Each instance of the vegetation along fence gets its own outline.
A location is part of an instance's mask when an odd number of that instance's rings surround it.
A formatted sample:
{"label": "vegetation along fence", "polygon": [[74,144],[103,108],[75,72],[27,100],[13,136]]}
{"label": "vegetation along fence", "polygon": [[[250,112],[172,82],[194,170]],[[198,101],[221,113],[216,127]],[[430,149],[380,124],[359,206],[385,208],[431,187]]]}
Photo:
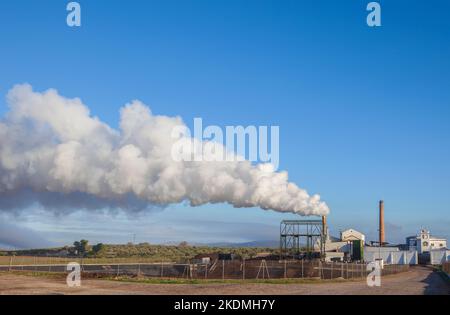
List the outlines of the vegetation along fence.
{"label": "vegetation along fence", "polygon": [[[148,263],[144,261],[133,262],[129,260],[101,261],[64,258],[3,257],[0,261],[0,271],[21,271],[67,273],[67,263],[72,262],[78,262],[83,272],[96,276],[136,276],[166,278],[205,279],[293,279],[297,278],[322,279],[365,279],[370,271],[367,271],[367,265],[362,263],[343,263],[331,262],[327,263],[317,260],[308,261],[304,260],[287,261],[263,260],[217,260],[209,264]],[[409,265],[385,265],[382,271],[383,275],[393,274],[409,270]]]}
{"label": "vegetation along fence", "polygon": [[444,271],[448,274],[450,274],[450,262],[445,262],[442,266],[443,271]]}

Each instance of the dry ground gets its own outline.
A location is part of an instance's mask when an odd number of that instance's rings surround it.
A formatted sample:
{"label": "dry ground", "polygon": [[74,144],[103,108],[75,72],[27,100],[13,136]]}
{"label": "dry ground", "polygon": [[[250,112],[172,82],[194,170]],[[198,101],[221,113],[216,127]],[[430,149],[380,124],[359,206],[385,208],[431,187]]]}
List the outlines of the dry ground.
{"label": "dry ground", "polygon": [[382,277],[382,286],[378,288],[369,288],[364,281],[307,283],[281,284],[253,283],[235,284],[237,283],[213,284],[157,284],[135,283],[105,280],[83,280],[81,288],[70,288],[66,286],[64,279],[28,276],[6,273],[0,273],[0,294],[61,294],[88,295],[97,294],[106,295],[129,294],[166,294],[181,295],[185,294],[204,295],[210,294],[229,295],[247,294],[254,295],[260,294],[267,295],[290,294],[300,295],[317,294],[336,294],[353,295],[358,294],[363,295],[382,294],[386,295],[395,294],[421,295],[426,294],[450,294],[450,287],[441,277],[430,268],[424,267],[413,267],[408,272]]}

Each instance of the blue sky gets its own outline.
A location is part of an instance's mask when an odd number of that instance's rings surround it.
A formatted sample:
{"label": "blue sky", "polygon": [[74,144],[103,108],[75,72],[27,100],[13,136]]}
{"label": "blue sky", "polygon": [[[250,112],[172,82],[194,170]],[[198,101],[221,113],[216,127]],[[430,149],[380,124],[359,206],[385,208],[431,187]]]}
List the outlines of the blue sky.
{"label": "blue sky", "polygon": [[[202,117],[206,125],[280,125],[280,168],[289,171],[290,180],[312,193],[320,193],[331,209],[329,220],[332,233],[351,227],[359,229],[371,240],[376,238],[377,202],[385,199],[389,241],[396,242],[426,226],[436,235],[450,237],[450,146],[450,25],[448,1],[381,1],[383,27],[369,28],[366,23],[366,1],[205,0],[137,1],[79,1],[82,9],[82,28],[67,27],[65,6],[70,1],[56,0],[34,1],[17,0],[0,3],[0,114],[6,111],[5,95],[14,84],[28,82],[39,92],[54,87],[65,97],[80,97],[96,117],[117,128],[120,107],[136,98],[149,105],[154,113],[181,117],[190,125],[195,117]],[[184,205],[177,205],[137,218],[115,215],[77,213],[64,217],[57,217],[32,209],[18,217],[2,214],[3,221],[33,230],[55,244],[69,243],[83,237],[96,241],[128,242],[135,232],[137,241],[174,242],[185,240],[193,242],[237,241],[277,239],[280,220],[296,216],[254,209],[234,209],[227,205],[210,205],[194,208]]]}

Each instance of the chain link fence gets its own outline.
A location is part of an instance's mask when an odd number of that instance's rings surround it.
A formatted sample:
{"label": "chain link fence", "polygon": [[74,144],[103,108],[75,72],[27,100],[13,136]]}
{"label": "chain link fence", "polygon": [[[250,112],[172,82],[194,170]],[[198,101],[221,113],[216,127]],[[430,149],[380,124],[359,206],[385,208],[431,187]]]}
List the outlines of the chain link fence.
{"label": "chain link fence", "polygon": [[[319,260],[283,260],[279,261],[273,260],[216,260],[209,264],[197,263],[198,264],[153,263],[85,263],[81,260],[72,260],[68,259],[62,263],[56,259],[54,263],[43,264],[40,262],[24,264],[17,264],[10,260],[10,264],[0,264],[0,271],[21,271],[67,273],[67,263],[74,261],[79,263],[83,273],[93,276],[127,276],[134,277],[138,276],[160,278],[201,279],[221,279],[225,280],[238,279],[296,279],[300,278],[309,279],[365,279],[371,271],[367,269],[367,264],[357,263],[323,262]],[[409,269],[409,265],[385,265],[382,271],[382,275],[386,275],[404,272]]]}

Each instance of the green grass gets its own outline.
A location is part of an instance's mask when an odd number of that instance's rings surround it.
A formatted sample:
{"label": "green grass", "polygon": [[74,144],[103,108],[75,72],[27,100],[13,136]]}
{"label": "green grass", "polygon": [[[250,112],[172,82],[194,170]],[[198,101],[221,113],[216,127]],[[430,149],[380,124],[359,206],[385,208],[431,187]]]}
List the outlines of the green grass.
{"label": "green grass", "polygon": [[174,284],[178,285],[182,284],[189,285],[200,285],[223,284],[314,284],[323,283],[346,282],[351,282],[356,280],[341,280],[337,279],[329,280],[324,280],[308,278],[302,279],[295,278],[279,279],[228,279],[223,280],[221,279],[189,279],[167,278],[143,278],[121,277],[107,277],[102,280],[125,282],[130,283],[157,284]]}
{"label": "green grass", "polygon": [[[124,282],[129,283],[137,283],[153,285],[163,284],[184,285],[206,285],[229,284],[277,284],[281,285],[292,284],[315,284],[326,283],[349,282],[355,282],[362,281],[359,279],[346,279],[348,280],[340,279],[324,279],[324,280],[313,278],[293,278],[271,279],[223,279],[194,279],[172,278],[153,278],[141,277],[119,276],[120,277],[112,276],[107,276],[93,277],[86,273],[82,278],[87,279]],[[9,274],[41,278],[61,280],[66,278],[66,273],[39,272],[23,271],[12,271],[10,272],[0,272],[0,276]]]}
{"label": "green grass", "polygon": [[441,267],[433,267],[433,270],[439,274],[443,280],[447,282],[447,284],[450,284],[450,275],[444,270],[443,266],[439,266]]}
{"label": "green grass", "polygon": [[40,278],[53,279],[64,279],[68,276],[64,273],[41,272],[25,271],[0,271],[0,276],[5,275],[16,275],[32,277]]}

